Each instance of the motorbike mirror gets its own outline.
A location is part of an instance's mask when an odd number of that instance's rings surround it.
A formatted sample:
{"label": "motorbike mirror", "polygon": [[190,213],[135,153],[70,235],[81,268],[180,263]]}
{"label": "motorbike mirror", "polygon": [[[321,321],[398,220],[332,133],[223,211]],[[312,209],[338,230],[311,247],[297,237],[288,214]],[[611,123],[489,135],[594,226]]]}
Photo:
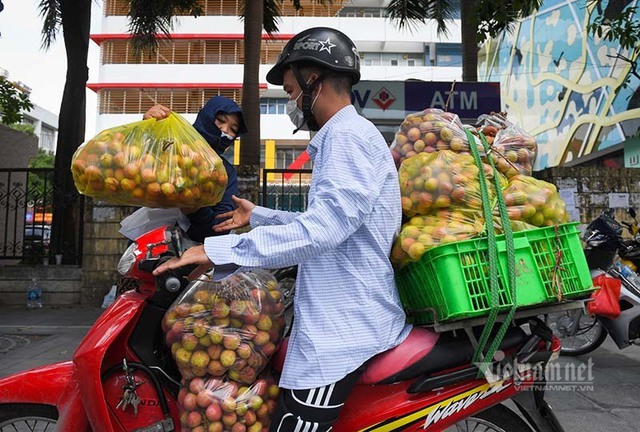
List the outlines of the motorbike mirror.
{"label": "motorbike mirror", "polygon": [[635,219],[636,217],[636,213],[635,209],[631,208],[628,209],[628,214],[633,218]]}

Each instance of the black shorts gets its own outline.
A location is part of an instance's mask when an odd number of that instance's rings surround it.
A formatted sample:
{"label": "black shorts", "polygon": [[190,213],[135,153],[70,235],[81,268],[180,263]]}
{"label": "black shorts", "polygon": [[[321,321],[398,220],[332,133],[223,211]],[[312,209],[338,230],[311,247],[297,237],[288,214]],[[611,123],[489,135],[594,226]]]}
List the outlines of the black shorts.
{"label": "black shorts", "polygon": [[273,415],[270,426],[270,432],[323,432],[330,431],[333,424],[337,419],[340,411],[355,384],[365,368],[361,367],[339,381],[319,388],[297,390],[281,389],[276,409]]}

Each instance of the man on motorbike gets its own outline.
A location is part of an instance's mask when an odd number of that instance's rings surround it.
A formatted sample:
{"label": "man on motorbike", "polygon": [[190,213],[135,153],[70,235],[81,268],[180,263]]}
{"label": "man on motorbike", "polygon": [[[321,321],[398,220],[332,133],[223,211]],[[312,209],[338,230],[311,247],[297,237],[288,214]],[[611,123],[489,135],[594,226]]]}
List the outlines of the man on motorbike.
{"label": "man on motorbike", "polygon": [[203,268],[230,264],[258,267],[284,267],[299,264],[294,307],[296,318],[292,330],[280,385],[283,390],[271,426],[272,431],[310,430],[329,431],[353,386],[370,358],[399,344],[409,333],[394,281],[393,270],[388,258],[393,241],[400,228],[401,208],[397,171],[385,141],[373,124],[357,114],[351,103],[350,88],[360,80],[359,55],[353,41],[335,29],[319,27],[306,30],[293,37],[284,48],[277,62],[266,77],[271,84],[282,85],[290,97],[287,111],[297,129],[318,131],[306,148],[314,163],[308,210],[302,213],[291,213],[259,207],[245,200],[234,198],[239,207],[217,229],[230,230],[251,222],[251,232],[206,238],[204,245],[188,249],[180,259],[171,260],[156,269],[155,274],[186,265],[199,263]]}

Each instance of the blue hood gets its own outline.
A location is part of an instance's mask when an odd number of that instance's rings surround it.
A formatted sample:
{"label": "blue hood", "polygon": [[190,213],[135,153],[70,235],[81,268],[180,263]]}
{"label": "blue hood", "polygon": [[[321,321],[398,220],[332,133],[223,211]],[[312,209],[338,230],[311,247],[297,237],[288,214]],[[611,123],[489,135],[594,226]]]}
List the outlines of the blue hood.
{"label": "blue hood", "polygon": [[215,124],[215,117],[220,112],[228,113],[230,114],[234,113],[239,115],[239,121],[238,137],[247,132],[247,128],[244,122],[241,109],[233,100],[222,96],[215,96],[210,99],[199,112],[193,125],[198,132],[202,135],[209,144],[218,154],[222,154],[233,142],[221,137],[221,131]]}

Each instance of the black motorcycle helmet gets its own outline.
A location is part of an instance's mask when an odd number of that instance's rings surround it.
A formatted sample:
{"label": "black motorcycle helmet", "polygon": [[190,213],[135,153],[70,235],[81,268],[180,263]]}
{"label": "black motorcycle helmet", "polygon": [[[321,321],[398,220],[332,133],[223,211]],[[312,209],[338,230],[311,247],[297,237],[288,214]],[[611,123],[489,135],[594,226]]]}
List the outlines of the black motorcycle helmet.
{"label": "black motorcycle helmet", "polygon": [[290,39],[280,54],[275,64],[266,76],[268,82],[275,85],[282,85],[284,72],[292,63],[301,62],[312,62],[334,71],[347,73],[352,75],[354,84],[360,81],[360,58],[356,46],[350,38],[336,29],[324,27],[316,27],[302,31]]}
{"label": "black motorcycle helmet", "polygon": [[[269,83],[282,86],[284,73],[288,68],[292,70],[303,92],[302,97],[302,110],[310,130],[317,131],[319,127],[311,112],[312,98],[312,92],[327,76],[333,72],[348,74],[352,79],[352,85],[360,81],[360,59],[358,51],[352,40],[343,33],[333,28],[321,27],[315,27],[303,31],[294,36],[285,46],[280,54],[276,63],[267,74],[266,78]],[[299,68],[300,64],[306,65],[310,64],[318,66],[325,70],[314,82],[308,85],[301,75]]]}

